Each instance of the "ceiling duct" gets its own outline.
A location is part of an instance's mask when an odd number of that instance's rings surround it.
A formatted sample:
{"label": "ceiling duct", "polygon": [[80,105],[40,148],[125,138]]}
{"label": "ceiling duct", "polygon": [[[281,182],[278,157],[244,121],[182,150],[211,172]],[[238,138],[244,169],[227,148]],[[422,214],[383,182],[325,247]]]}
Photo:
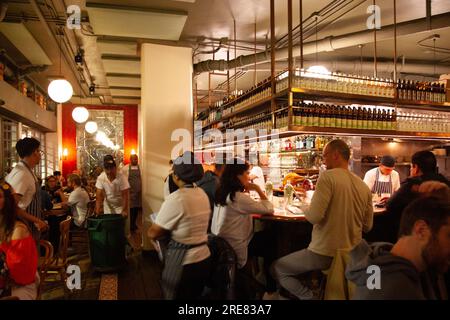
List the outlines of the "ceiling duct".
{"label": "ceiling duct", "polygon": [[[304,43],[303,48],[304,55],[313,54],[317,52],[331,51],[355,46],[359,44],[373,43],[373,30],[365,30],[335,37],[331,36],[318,40],[316,46],[316,41]],[[227,62],[226,60],[207,60],[194,64],[194,72],[199,73],[217,70],[221,71],[238,67],[242,67],[256,63],[262,63],[270,60],[270,52],[268,50],[257,54],[243,55]],[[420,32],[429,31],[427,18],[422,18],[397,24],[397,36],[403,36]],[[450,13],[443,14],[432,16],[432,29],[438,29],[450,26]],[[381,28],[377,33],[377,42],[394,38],[394,25],[390,25]],[[288,59],[288,48],[283,48],[275,51],[276,60]],[[294,46],[293,50],[297,50]]]}

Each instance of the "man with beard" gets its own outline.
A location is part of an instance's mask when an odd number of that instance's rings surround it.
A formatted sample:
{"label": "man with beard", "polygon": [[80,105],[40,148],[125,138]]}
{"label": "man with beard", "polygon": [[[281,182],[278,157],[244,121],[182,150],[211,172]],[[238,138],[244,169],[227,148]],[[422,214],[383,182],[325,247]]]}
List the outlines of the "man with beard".
{"label": "man with beard", "polygon": [[[346,277],[357,285],[353,299],[372,300],[380,299],[387,300],[399,299],[403,300],[446,299],[446,291],[443,285],[442,274],[447,272],[450,261],[450,211],[449,190],[441,190],[433,195],[426,195],[410,203],[404,211],[401,220],[398,240],[394,245],[387,243],[377,243],[367,244],[364,240],[356,247],[352,251],[350,255],[351,259],[346,271]],[[368,271],[370,266],[380,267],[378,286],[373,271]]]}

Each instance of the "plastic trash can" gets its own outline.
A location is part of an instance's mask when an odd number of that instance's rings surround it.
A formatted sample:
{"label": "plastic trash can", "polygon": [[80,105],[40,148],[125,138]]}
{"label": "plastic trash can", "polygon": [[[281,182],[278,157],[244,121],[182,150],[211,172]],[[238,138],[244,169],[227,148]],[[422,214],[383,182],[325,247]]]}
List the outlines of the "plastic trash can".
{"label": "plastic trash can", "polygon": [[121,215],[113,214],[104,215],[88,218],[87,223],[89,235],[89,240],[91,264],[95,271],[104,272],[112,272],[122,269],[126,264],[125,250],[126,242],[124,227],[125,222],[123,217]]}

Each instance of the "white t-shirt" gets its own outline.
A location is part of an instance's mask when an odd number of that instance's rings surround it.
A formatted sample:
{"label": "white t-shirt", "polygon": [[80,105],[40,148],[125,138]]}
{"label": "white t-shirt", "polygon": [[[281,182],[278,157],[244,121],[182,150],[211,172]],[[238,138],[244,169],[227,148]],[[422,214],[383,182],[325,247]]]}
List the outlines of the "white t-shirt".
{"label": "white t-shirt", "polygon": [[96,188],[105,191],[104,208],[104,214],[122,214],[122,191],[129,189],[130,187],[129,183],[125,176],[120,173],[118,173],[115,179],[111,182],[104,171],[97,177]]}
{"label": "white t-shirt", "polygon": [[88,193],[84,189],[80,187],[76,187],[70,194],[68,200],[68,206],[70,206],[75,225],[80,226],[84,223],[86,217],[87,211],[87,206],[90,200]]}
{"label": "white t-shirt", "polygon": [[[171,236],[175,241],[185,244],[199,244],[207,241],[207,231],[211,208],[210,207],[209,200],[205,192],[199,187],[193,188],[182,188],[170,194],[164,201],[154,223],[166,230],[171,231]],[[187,251],[182,264],[185,265],[202,261],[210,256],[210,250],[206,244],[192,248]]]}
{"label": "white t-shirt", "polygon": [[274,211],[272,203],[267,200],[255,201],[246,193],[236,192],[234,201],[230,201],[230,195],[227,199],[227,206],[215,206],[211,227],[212,233],[225,239],[235,251],[238,262],[238,267],[241,268],[246,264],[248,253],[248,245],[253,235],[253,223],[251,214],[270,214]]}
{"label": "white t-shirt", "polygon": [[5,179],[12,187],[16,193],[22,195],[22,196],[18,204],[18,206],[25,211],[32,201],[36,190],[36,178],[22,162],[19,162],[7,176]]}
{"label": "white t-shirt", "polygon": [[[389,182],[390,177],[391,177],[392,185],[393,189],[392,190],[393,193],[397,191],[400,187],[400,179],[399,175],[397,171],[393,170],[390,176],[382,174],[380,170],[379,177],[379,181],[382,182]],[[365,184],[366,183],[370,190],[372,190],[373,186],[374,186],[376,177],[376,173],[378,169],[378,167],[376,167],[366,172],[364,179]]]}

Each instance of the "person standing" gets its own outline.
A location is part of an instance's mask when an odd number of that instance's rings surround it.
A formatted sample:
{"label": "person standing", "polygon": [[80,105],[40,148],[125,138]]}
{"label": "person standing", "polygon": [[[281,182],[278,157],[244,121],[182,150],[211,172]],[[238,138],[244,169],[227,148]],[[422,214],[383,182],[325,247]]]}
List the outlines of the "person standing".
{"label": "person standing", "polygon": [[29,223],[29,227],[34,239],[38,244],[40,237],[40,232],[48,228],[47,224],[42,219],[42,204],[39,191],[40,187],[37,177],[33,171],[36,166],[40,163],[41,157],[40,143],[37,139],[27,137],[19,140],[16,144],[16,149],[20,158],[19,162],[7,176],[4,180],[9,183],[13,189],[15,199],[19,208],[18,216]]}
{"label": "person standing", "polygon": [[382,157],[379,167],[370,170],[365,173],[364,181],[367,185],[373,194],[379,194],[377,195],[387,194],[391,195],[395,192],[400,188],[400,180],[398,172],[394,170],[395,164],[395,160],[392,156],[386,155]]}
{"label": "person standing", "polygon": [[130,186],[125,176],[117,172],[117,168],[115,160],[111,155],[104,156],[104,171],[98,176],[96,184],[97,191],[96,192],[96,202],[95,213],[98,215],[102,213],[105,214],[120,214],[125,220],[125,237],[129,240],[130,232],[128,215],[129,213],[129,192]]}
{"label": "person standing", "polygon": [[311,271],[328,269],[338,249],[352,249],[362,241],[362,232],[368,232],[372,228],[373,220],[372,196],[368,187],[360,178],[349,171],[348,166],[350,155],[350,150],[347,144],[341,140],[333,140],[324,147],[323,156],[327,170],[320,175],[317,184],[310,206],[304,213],[307,220],[313,225],[312,238],[308,248],[290,254],[277,260],[272,266],[274,274],[281,286],[299,299],[309,300],[315,298],[312,291],[301,283],[297,276]]}
{"label": "person standing", "polygon": [[131,232],[135,232],[138,227],[136,222],[140,211],[142,207],[142,184],[141,173],[140,168],[138,162],[138,155],[130,155],[130,164],[125,165],[122,169],[122,172],[128,181],[130,186],[130,224]]}

